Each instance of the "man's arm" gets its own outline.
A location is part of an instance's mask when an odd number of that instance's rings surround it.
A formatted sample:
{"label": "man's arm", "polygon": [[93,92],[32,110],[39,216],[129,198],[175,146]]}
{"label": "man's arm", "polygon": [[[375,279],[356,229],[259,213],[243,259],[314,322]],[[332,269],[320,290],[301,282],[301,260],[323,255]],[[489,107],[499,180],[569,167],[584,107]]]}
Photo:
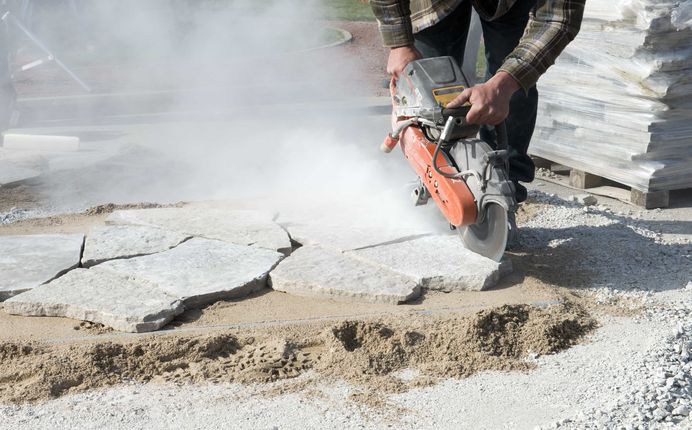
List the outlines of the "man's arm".
{"label": "man's arm", "polygon": [[421,54],[414,46],[414,41],[410,10],[410,0],[370,0],[371,6],[377,20],[384,46],[390,48],[389,56],[387,66],[387,73],[397,78],[409,62],[422,58]]}
{"label": "man's arm", "polygon": [[499,70],[510,74],[521,86],[526,91],[535,85],[539,77],[552,65],[563,50],[576,36],[580,28],[584,10],[585,0],[538,0],[535,11],[531,15],[524,34],[518,45],[506,59]]}
{"label": "man's arm", "polygon": [[509,110],[509,101],[513,93],[520,88],[527,91],[536,84],[537,80],[554,62],[567,45],[578,34],[583,15],[585,0],[538,0],[535,11],[530,16],[525,32],[516,48],[507,57],[497,73],[487,82],[468,89],[447,106],[458,107],[468,102],[473,105],[466,118],[470,123],[489,124],[498,124],[507,117]]}

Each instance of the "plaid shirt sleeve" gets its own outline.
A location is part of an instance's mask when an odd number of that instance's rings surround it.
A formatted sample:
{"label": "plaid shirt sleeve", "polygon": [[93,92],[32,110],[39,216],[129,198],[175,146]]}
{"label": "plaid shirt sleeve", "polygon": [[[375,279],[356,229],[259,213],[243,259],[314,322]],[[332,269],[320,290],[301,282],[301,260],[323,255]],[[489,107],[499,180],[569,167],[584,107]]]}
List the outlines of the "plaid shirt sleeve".
{"label": "plaid shirt sleeve", "polygon": [[370,0],[371,7],[378,22],[379,29],[382,37],[384,46],[391,48],[414,44],[410,5],[410,0]]}
{"label": "plaid shirt sleeve", "polygon": [[552,65],[563,50],[576,36],[580,28],[584,10],[585,0],[538,0],[536,7],[531,14],[525,31],[518,45],[506,58],[499,70],[505,71],[515,78],[525,91],[534,86],[541,75]]}

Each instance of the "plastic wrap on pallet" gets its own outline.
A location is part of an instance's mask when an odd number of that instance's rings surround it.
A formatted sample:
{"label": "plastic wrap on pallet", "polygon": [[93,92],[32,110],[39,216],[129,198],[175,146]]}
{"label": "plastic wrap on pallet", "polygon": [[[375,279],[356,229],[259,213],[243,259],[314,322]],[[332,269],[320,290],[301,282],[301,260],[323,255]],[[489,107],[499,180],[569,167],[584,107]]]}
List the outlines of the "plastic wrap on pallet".
{"label": "plastic wrap on pallet", "polygon": [[588,0],[581,32],[539,82],[539,117],[530,153],[645,191],[669,190],[692,187],[692,1],[625,0],[618,3],[611,0]]}
{"label": "plastic wrap on pallet", "polygon": [[679,30],[692,27],[692,0],[686,0],[673,9],[671,13],[671,21],[674,26]]}

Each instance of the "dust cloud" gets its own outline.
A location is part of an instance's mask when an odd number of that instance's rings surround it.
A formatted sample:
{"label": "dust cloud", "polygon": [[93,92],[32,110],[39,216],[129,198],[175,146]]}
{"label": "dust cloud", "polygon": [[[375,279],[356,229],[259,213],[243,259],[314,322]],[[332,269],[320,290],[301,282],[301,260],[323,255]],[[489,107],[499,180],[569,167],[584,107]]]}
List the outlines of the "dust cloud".
{"label": "dust cloud", "polygon": [[[390,125],[386,112],[370,115],[362,102],[370,94],[362,87],[365,80],[382,79],[372,74],[366,76],[359,61],[339,48],[313,49],[333,37],[321,17],[320,2],[285,0],[271,2],[229,1],[195,2],[170,0],[151,2],[96,2],[83,11],[88,54],[122,66],[118,71],[119,85],[142,92],[166,92],[162,105],[137,107],[138,115],[118,117],[118,123],[54,130],[96,137],[82,140],[87,151],[106,151],[109,157],[76,169],[58,170],[45,175],[36,184],[57,210],[74,211],[105,203],[169,202],[227,198],[243,205],[319,217],[345,219],[353,223],[400,224],[428,229],[446,226],[438,219],[431,220],[429,211],[412,208],[407,184],[416,179],[399,152],[384,156],[378,148]],[[141,99],[132,97],[133,106]]]}

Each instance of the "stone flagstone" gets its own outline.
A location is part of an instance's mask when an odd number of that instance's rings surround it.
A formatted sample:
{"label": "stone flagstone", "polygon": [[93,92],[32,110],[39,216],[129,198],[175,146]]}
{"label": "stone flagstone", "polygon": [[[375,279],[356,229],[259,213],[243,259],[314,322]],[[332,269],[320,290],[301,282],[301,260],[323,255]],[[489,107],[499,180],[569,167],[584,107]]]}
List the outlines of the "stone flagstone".
{"label": "stone flagstone", "polygon": [[192,236],[147,226],[106,226],[92,229],[86,238],[82,260],[83,267],[89,267],[109,260],[146,255],[165,251],[178,245]]}
{"label": "stone flagstone", "polygon": [[4,310],[11,314],[27,316],[47,316],[66,317],[103,324],[117,330],[129,332],[146,332],[156,330],[162,327],[183,311],[182,302],[175,297],[166,293],[155,284],[126,275],[102,269],[98,266],[91,269],[76,269],[49,283],[9,299],[4,304]]}
{"label": "stone flagstone", "polygon": [[315,224],[286,224],[285,226],[294,240],[303,245],[314,245],[341,251],[355,250],[414,238],[429,234],[425,230],[410,228],[390,228],[379,226],[372,226],[354,225],[358,223],[330,224],[313,223]]}
{"label": "stone flagstone", "polygon": [[501,264],[466,249],[459,238],[454,235],[439,235],[425,237],[403,242],[353,251],[348,253],[370,263],[374,263],[411,277],[421,283],[424,288],[449,292],[461,290],[482,290],[491,287],[497,283],[501,274]]}
{"label": "stone flagstone", "polygon": [[218,300],[231,299],[241,297],[266,286],[267,276],[270,270],[283,258],[282,254],[267,249],[238,245],[216,240],[193,238],[168,251],[136,258],[108,261],[96,267],[116,272],[154,283],[163,291],[183,301],[186,306],[196,306],[211,303]]}
{"label": "stone flagstone", "polygon": [[300,295],[325,297],[339,299],[397,304],[417,297],[420,293],[420,285],[413,279],[382,267],[366,263],[362,260],[333,250],[315,246],[305,246],[296,250],[271,272],[271,285],[274,290]]}
{"label": "stone flagstone", "polygon": [[232,210],[192,207],[178,208],[163,208],[115,211],[106,220],[107,224],[114,225],[140,225],[160,228],[188,235],[220,240],[231,243],[270,249],[286,253],[291,250],[291,243],[288,234],[277,224],[272,221],[273,214],[251,210]]}
{"label": "stone flagstone", "polygon": [[0,185],[6,184],[39,176],[41,172],[39,170],[25,167],[16,164],[6,160],[0,160]]}
{"label": "stone flagstone", "polygon": [[81,251],[84,241],[84,236],[80,234],[62,235],[58,234],[42,235],[0,236],[0,302],[22,292],[29,290],[49,281],[71,269],[79,265]]}

